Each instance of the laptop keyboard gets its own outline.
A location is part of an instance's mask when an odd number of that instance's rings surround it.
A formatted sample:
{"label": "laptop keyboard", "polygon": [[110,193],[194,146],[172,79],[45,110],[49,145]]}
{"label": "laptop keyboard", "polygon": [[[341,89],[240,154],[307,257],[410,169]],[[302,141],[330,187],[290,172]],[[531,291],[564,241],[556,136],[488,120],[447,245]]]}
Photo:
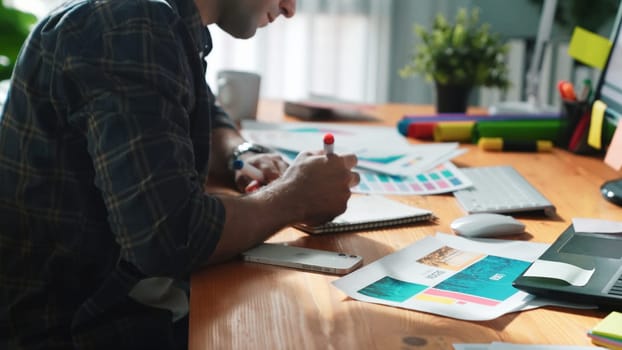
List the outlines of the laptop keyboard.
{"label": "laptop keyboard", "polygon": [[534,211],[542,211],[549,216],[555,216],[556,208],[546,198],[511,166],[488,166],[482,167],[461,168],[461,170],[473,183],[472,187],[454,192],[455,197],[467,213],[512,213]]}
{"label": "laptop keyboard", "polygon": [[618,297],[622,297],[622,277],[621,275],[608,291],[608,294]]}

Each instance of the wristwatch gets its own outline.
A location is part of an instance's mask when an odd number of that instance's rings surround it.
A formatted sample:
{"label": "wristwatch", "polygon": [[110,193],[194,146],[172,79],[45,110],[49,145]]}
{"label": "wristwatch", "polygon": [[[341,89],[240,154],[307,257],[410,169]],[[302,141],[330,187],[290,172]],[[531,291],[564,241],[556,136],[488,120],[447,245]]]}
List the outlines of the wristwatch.
{"label": "wristwatch", "polygon": [[237,160],[244,154],[249,152],[258,153],[269,153],[273,151],[270,148],[257,144],[250,142],[243,142],[243,143],[235,147],[233,151],[232,156],[229,163],[229,167],[233,170],[233,163]]}

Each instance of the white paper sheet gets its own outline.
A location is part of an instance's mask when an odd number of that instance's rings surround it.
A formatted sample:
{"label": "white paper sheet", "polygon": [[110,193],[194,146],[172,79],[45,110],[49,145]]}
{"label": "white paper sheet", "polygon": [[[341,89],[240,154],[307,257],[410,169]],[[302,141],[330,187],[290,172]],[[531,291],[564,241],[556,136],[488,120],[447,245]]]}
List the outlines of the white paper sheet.
{"label": "white paper sheet", "polygon": [[458,142],[421,144],[413,145],[407,142],[394,127],[374,126],[363,126],[352,124],[320,123],[265,123],[254,121],[243,121],[241,131],[244,137],[255,142],[281,150],[296,152],[323,149],[323,135],[330,132],[335,136],[334,153],[355,153],[359,159],[358,167],[391,175],[406,176],[414,175],[430,169],[466,152],[466,149],[460,149]]}
{"label": "white paper sheet", "polygon": [[622,222],[598,219],[586,218],[573,218],[573,227],[575,232],[590,233],[598,233],[621,234],[622,232]]}
{"label": "white paper sheet", "polygon": [[478,343],[478,344],[459,343],[453,344],[454,350],[594,350],[603,349],[605,348],[590,346],[557,345],[543,345],[521,344],[517,344],[502,342],[494,342],[487,344]]}

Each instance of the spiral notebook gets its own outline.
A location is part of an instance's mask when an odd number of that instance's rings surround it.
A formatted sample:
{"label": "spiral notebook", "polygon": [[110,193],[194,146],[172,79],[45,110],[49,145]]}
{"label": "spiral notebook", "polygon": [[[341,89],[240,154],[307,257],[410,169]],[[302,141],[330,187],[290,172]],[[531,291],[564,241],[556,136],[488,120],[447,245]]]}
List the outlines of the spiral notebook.
{"label": "spiral notebook", "polygon": [[349,199],[346,211],[328,223],[318,226],[312,226],[300,224],[293,226],[310,234],[320,234],[377,229],[434,220],[434,216],[431,211],[412,206],[378,195],[367,195],[365,196],[353,196]]}

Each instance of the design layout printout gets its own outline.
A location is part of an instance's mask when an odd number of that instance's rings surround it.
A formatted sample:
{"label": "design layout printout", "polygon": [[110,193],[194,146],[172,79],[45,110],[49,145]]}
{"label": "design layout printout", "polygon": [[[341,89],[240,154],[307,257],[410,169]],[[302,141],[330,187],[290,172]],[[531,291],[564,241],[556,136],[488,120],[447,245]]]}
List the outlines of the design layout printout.
{"label": "design layout printout", "polygon": [[370,264],[333,282],[334,285],[351,297],[357,300],[422,311],[465,320],[490,320],[507,313],[527,308],[534,297],[513,287],[511,282],[547,249],[548,244],[529,242],[487,239],[471,240],[451,235],[438,233],[435,237],[427,237]]}

